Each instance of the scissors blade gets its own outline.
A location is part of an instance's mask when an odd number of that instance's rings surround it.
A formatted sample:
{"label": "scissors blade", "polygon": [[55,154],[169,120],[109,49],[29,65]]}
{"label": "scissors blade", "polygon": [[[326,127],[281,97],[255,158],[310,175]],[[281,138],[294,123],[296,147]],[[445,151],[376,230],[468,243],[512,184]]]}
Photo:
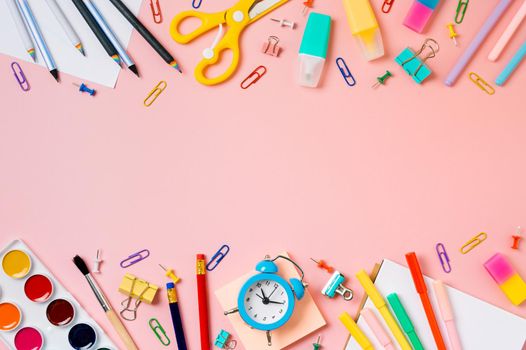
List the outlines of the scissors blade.
{"label": "scissors blade", "polygon": [[262,0],[260,1],[255,1],[253,5],[251,7],[249,11],[249,16],[251,20],[252,21],[256,20],[261,15],[270,10],[283,4],[289,0]]}

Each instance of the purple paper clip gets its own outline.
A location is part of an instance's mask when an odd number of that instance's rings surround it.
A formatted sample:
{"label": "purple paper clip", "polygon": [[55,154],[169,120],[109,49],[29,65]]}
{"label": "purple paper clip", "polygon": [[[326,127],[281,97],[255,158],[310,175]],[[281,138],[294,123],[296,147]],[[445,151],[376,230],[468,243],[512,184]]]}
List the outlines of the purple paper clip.
{"label": "purple paper clip", "polygon": [[120,262],[120,266],[123,268],[127,268],[147,258],[150,254],[149,250],[145,249],[142,250],[135,253],[134,253],[125,259]]}
{"label": "purple paper clip", "polygon": [[442,243],[438,243],[437,245],[436,243],[436,251],[438,255],[439,260],[443,270],[447,273],[450,273],[452,269],[451,270],[450,260],[448,255],[443,244]]}
{"label": "purple paper clip", "polygon": [[208,263],[206,264],[206,268],[209,272],[210,271],[214,270],[225,257],[228,253],[230,249],[228,245],[223,245],[212,257]]}
{"label": "purple paper clip", "polygon": [[16,79],[20,86],[23,91],[26,92],[30,90],[30,86],[28,81],[22,69],[18,63],[16,62],[12,62],[11,65],[12,70]]}

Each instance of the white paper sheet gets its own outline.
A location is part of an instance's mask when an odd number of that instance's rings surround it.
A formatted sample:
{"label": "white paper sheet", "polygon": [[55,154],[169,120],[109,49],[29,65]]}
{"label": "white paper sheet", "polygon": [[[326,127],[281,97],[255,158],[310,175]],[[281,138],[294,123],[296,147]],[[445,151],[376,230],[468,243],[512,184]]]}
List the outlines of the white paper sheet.
{"label": "white paper sheet", "polygon": [[[86,52],[86,57],[82,56],[80,52],[71,44],[62,28],[44,0],[28,0],[48,46],[56,62],[59,72],[69,74],[78,78],[83,81],[88,81],[114,88],[121,68],[109,57],[74,5],[71,0],[56,0],[80,38]],[[12,0],[0,0],[0,53],[11,56],[17,59],[32,62],[31,58],[24,49],[7,6],[6,1]],[[132,27],[108,0],[92,0],[97,6],[123,46],[127,48],[131,35]],[[138,14],[142,0],[122,0],[134,14]],[[45,67],[43,59],[37,51],[37,63]],[[133,58],[133,52],[129,56]]]}
{"label": "white paper sheet", "polygon": [[[521,350],[526,340],[526,319],[524,319],[451,287],[446,287],[448,292],[463,350]],[[385,259],[375,282],[377,288],[384,297],[391,293],[396,292],[408,314],[425,349],[437,349],[419,297],[415,290],[409,269],[405,267]],[[447,343],[447,333],[444,325],[439,316],[439,310],[433,292],[432,279],[427,277],[425,279],[433,306],[438,318],[442,333]],[[364,320],[360,318],[358,324],[376,349],[383,349],[372,333]],[[389,330],[369,298],[364,306],[372,309],[383,324],[386,330]],[[351,336],[345,350],[360,350],[361,348]],[[395,339],[391,336],[394,345],[398,346]]]}

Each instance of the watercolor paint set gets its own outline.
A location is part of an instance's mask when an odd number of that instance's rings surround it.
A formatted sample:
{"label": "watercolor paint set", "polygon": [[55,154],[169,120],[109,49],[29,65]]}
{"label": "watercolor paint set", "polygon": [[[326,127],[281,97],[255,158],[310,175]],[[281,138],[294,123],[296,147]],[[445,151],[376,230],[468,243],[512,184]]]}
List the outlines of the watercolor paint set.
{"label": "watercolor paint set", "polygon": [[97,323],[92,319],[71,294],[67,291],[22,240],[15,240],[0,251],[1,262],[0,277],[0,337],[9,349],[20,350],[60,350],[73,349],[114,350],[118,349]]}

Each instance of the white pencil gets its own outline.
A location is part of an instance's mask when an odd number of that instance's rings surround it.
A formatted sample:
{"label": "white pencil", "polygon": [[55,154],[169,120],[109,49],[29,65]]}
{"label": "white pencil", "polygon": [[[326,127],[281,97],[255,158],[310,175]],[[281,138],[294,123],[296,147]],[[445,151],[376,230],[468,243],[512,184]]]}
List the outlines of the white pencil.
{"label": "white pencil", "polygon": [[57,20],[63,29],[71,43],[80,51],[82,55],[85,55],[83,47],[81,42],[78,36],[74,30],[66,16],[64,14],[62,10],[57,3],[56,0],[46,0],[47,4]]}
{"label": "white pencil", "polygon": [[35,62],[36,60],[36,56],[35,47],[31,39],[27,28],[21,16],[18,6],[15,2],[15,0],[6,0],[6,2],[16,27],[25,49]]}

